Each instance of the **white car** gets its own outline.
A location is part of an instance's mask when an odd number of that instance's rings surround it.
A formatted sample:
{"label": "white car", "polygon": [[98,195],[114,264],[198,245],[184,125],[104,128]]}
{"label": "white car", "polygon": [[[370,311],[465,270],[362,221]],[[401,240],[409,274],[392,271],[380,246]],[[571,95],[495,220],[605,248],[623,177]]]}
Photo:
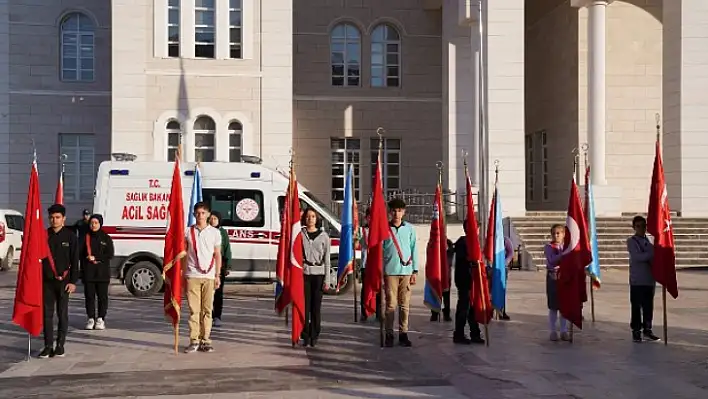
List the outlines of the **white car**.
{"label": "white car", "polygon": [[24,216],[19,212],[14,210],[4,209],[0,209],[0,270],[8,270],[13,267],[14,263],[19,261],[22,244],[22,238],[24,226]]}

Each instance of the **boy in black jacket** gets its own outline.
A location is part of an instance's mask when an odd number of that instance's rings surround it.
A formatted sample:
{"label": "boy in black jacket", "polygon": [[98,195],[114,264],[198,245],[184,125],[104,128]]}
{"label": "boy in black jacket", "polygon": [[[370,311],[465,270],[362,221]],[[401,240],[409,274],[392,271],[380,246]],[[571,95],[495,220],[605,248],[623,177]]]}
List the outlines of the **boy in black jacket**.
{"label": "boy in black jacket", "polygon": [[[456,344],[463,344],[467,345],[473,343],[482,344],[486,342],[481,337],[481,332],[478,324],[475,318],[474,309],[470,303],[470,293],[473,279],[476,274],[476,268],[480,266],[475,261],[472,265],[467,259],[467,251],[466,236],[461,236],[454,245],[455,253],[455,262],[454,273],[455,285],[458,291],[458,300],[456,308],[455,323],[455,328],[452,341]],[[465,335],[465,324],[469,324],[471,337],[468,339]],[[464,223],[465,232],[466,234],[466,223]]]}
{"label": "boy in black jacket", "polygon": [[[49,257],[43,259],[43,292],[44,336],[45,346],[38,357],[42,358],[57,356],[62,358],[65,354],[64,346],[68,328],[68,303],[69,295],[75,291],[78,274],[79,253],[76,234],[64,226],[66,218],[66,208],[59,204],[53,204],[48,210],[50,227],[47,231],[50,252]],[[55,304],[58,318],[58,331],[55,350],[53,348],[53,320]]]}

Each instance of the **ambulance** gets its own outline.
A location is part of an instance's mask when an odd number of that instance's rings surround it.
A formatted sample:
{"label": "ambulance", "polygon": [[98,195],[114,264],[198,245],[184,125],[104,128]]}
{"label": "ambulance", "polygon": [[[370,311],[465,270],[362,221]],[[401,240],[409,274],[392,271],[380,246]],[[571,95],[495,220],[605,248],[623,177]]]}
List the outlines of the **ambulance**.
{"label": "ambulance", "polygon": [[[104,229],[114,240],[115,256],[111,264],[114,277],[120,279],[135,297],[153,296],[163,288],[161,268],[174,162],[103,161],[98,170],[93,210],[104,217]],[[274,282],[276,277],[275,268],[280,228],[280,216],[288,183],[288,175],[263,166],[257,157],[248,157],[244,163],[203,162],[199,164],[202,181],[203,198],[213,210],[221,213],[223,226],[229,234],[232,256],[228,280],[243,282]],[[348,290],[350,281],[337,292],[336,282],[339,241],[341,225],[329,208],[306,188],[298,185],[301,209],[312,208],[321,216],[322,227],[331,237],[331,269],[326,275],[326,294],[344,293]],[[192,212],[189,208],[196,163],[182,162],[181,167],[185,216]]]}

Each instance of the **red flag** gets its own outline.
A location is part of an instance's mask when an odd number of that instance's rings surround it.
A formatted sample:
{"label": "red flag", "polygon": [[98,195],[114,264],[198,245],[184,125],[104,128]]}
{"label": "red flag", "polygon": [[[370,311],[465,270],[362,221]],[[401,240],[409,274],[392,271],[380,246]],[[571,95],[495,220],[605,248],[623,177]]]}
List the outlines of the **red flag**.
{"label": "red flag", "polygon": [[54,203],[57,204],[64,204],[64,188],[63,186],[64,172],[62,171],[61,170],[57,184]]}
{"label": "red flag", "polygon": [[297,343],[303,330],[305,322],[305,308],[304,285],[302,236],[300,217],[300,210],[298,190],[294,167],[291,167],[289,187],[290,186],[288,223],[290,226],[290,237],[291,237],[289,250],[288,279],[286,288],[287,294],[292,306],[292,324],[291,337],[293,345]]}
{"label": "red flag", "polygon": [[433,218],[431,222],[425,269],[426,279],[425,296],[424,303],[434,310],[439,311],[441,310],[443,292],[449,289],[449,269],[447,259],[447,241],[443,217],[442,200],[442,194],[440,184],[438,184],[436,189]]}
{"label": "red flag", "polygon": [[585,267],[592,262],[592,251],[589,243],[588,232],[583,209],[580,201],[578,188],[574,178],[571,187],[566,224],[565,246],[559,266],[557,285],[559,309],[563,317],[582,329],[582,306],[585,289],[584,279],[585,275]]}
{"label": "red flag", "polygon": [[652,272],[656,281],[664,287],[674,299],[678,297],[678,291],[676,271],[675,249],[668,197],[664,174],[663,164],[659,140],[656,141],[656,152],[650,194],[647,225],[647,231],[654,237],[654,256],[652,266]]}
{"label": "red flag", "polygon": [[168,224],[164,247],[163,270],[163,278],[166,286],[164,293],[164,310],[166,315],[175,327],[179,324],[180,316],[182,289],[182,265],[181,260],[186,256],[185,229],[186,222],[184,213],[183,196],[179,158],[177,158],[174,167],[168,211]]}
{"label": "red flag", "polygon": [[290,206],[290,194],[291,188],[289,184],[288,186],[281,215],[281,224],[276,265],[275,309],[278,315],[282,314],[290,303],[287,292],[289,269],[288,265],[290,256],[290,250],[291,236],[290,231],[292,227],[291,223]]}
{"label": "red flag", "polygon": [[47,233],[44,226],[41,214],[40,191],[38,178],[37,165],[33,163],[31,172],[22,241],[22,248],[18,273],[14,303],[13,315],[12,319],[14,323],[26,330],[30,335],[35,336],[39,335],[43,328],[42,271],[42,260],[49,256],[49,251]]}
{"label": "red flag", "polygon": [[489,290],[488,280],[479,238],[479,233],[472,194],[472,187],[467,170],[465,170],[466,180],[466,205],[468,211],[466,221],[466,237],[467,259],[470,263],[476,262],[476,266],[472,270],[475,275],[472,279],[470,297],[477,322],[483,324],[487,324],[491,321],[493,312]]}
{"label": "red flag", "polygon": [[492,265],[494,260],[494,252],[496,220],[496,196],[497,192],[495,188],[495,190],[492,199],[489,215],[487,228],[486,237],[484,248],[484,256],[489,264]]}
{"label": "red flag", "polygon": [[376,296],[380,291],[382,287],[383,271],[383,242],[391,237],[383,193],[381,166],[380,154],[379,154],[373,183],[372,202],[370,209],[369,233],[367,247],[367,258],[364,289],[364,298],[363,300],[367,317],[376,312]]}

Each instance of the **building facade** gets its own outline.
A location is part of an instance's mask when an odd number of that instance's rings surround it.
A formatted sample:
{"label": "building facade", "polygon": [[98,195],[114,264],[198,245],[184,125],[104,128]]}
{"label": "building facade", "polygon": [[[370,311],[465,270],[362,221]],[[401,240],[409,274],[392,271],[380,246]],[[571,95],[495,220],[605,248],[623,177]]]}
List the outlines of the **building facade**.
{"label": "building facade", "polygon": [[658,115],[671,209],[687,216],[708,216],[702,204],[708,196],[708,184],[703,177],[706,162],[708,99],[703,95],[708,79],[708,29],[701,21],[708,16],[708,2],[697,0],[510,0],[485,2],[482,33],[476,0],[280,0],[272,3],[259,0],[69,0],[50,4],[39,0],[0,0],[0,54],[0,115],[0,205],[23,209],[33,138],[38,154],[45,203],[51,202],[62,153],[66,162],[67,202],[73,213],[90,206],[96,167],[112,153],[130,153],[149,160],[171,160],[181,142],[184,160],[236,162],[243,155],[257,155],[269,166],[285,168],[293,149],[299,180],[323,199],[342,200],[345,170],[354,167],[358,200],[367,202],[377,149],[381,145],[386,192],[432,192],[437,178],[436,162],[444,163],[444,185],[450,192],[464,192],[463,153],[467,153],[470,176],[475,186],[494,186],[496,164],[505,215],[520,216],[527,211],[564,210],[575,159],[580,184],[585,166],[591,166],[598,213],[605,216],[646,211]]}

